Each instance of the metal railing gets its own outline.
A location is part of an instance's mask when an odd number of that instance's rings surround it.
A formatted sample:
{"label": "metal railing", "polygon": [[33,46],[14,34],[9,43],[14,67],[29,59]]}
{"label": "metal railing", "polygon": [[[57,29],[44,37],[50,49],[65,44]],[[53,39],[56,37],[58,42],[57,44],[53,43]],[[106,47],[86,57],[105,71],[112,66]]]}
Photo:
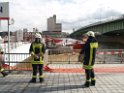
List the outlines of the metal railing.
{"label": "metal railing", "polygon": [[[96,58],[96,63],[101,64],[115,64],[119,63],[117,64],[124,63],[124,50],[120,49],[101,49],[97,51]],[[69,52],[71,51],[67,52],[69,51],[65,52],[61,53],[62,52],[54,52],[57,50],[49,50],[48,62],[51,63],[69,63],[67,64],[74,63],[81,63],[77,60],[80,60],[78,59],[79,53],[73,51]]]}
{"label": "metal railing", "polygon": [[[5,53],[4,56],[5,63],[4,66],[5,69],[10,71],[17,70],[32,70],[31,63],[31,58],[29,54],[30,53]],[[72,51],[68,50],[70,51],[60,50],[61,51],[53,49],[52,50],[48,50],[44,57],[44,62],[48,64],[50,63],[51,64],[57,63],[58,64],[62,63],[71,64],[76,63],[78,64],[82,63],[78,61],[78,59],[79,53]],[[99,64],[120,64],[124,63],[124,50],[116,49],[102,49],[97,51],[96,59],[96,63]],[[8,61],[9,60],[11,61]]]}
{"label": "metal railing", "polygon": [[97,51],[96,60],[97,63],[112,64],[113,62],[113,64],[117,64],[124,63],[124,49],[101,49]]}
{"label": "metal railing", "polygon": [[30,53],[5,53],[4,56],[4,67],[5,69],[10,71],[11,70],[31,70],[31,58],[29,54]]}

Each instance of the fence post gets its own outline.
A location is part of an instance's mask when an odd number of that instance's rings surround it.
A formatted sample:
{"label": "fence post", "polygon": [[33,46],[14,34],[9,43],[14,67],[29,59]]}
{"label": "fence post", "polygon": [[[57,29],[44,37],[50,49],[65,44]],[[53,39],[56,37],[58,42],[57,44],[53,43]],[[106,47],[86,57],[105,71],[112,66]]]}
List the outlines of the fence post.
{"label": "fence post", "polygon": [[70,64],[70,52],[68,56],[69,60],[69,63],[67,64]]}
{"label": "fence post", "polygon": [[43,58],[44,64],[45,67],[48,63],[48,54],[49,50],[47,49],[44,55],[44,60]]}
{"label": "fence post", "polygon": [[107,63],[105,61],[106,57],[105,56],[105,52],[104,55],[104,60],[103,64]]}

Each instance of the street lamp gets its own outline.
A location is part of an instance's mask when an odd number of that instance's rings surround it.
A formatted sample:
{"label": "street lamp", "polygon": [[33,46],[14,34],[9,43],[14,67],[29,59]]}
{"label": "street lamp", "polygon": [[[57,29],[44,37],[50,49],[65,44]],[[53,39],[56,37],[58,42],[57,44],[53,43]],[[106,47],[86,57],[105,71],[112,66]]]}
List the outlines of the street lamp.
{"label": "street lamp", "polygon": [[15,19],[11,18],[10,21],[9,25],[13,25],[15,21],[13,20]]}
{"label": "street lamp", "polygon": [[14,19],[10,19],[10,21],[8,18],[8,55],[9,67],[9,73],[10,71],[10,33],[9,26],[13,24],[14,24]]}
{"label": "street lamp", "polygon": [[9,26],[14,24],[14,19],[13,18],[9,20],[8,21],[8,53],[10,53],[10,33]]}

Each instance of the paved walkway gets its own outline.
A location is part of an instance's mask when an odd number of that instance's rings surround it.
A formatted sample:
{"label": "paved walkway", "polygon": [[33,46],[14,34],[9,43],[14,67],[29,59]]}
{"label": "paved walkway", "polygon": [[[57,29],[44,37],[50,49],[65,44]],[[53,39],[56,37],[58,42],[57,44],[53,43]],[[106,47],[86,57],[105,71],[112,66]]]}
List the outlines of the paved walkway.
{"label": "paved walkway", "polygon": [[[97,82],[95,87],[93,86],[92,86],[89,88],[82,88],[82,85],[85,81],[85,74],[83,73],[55,73],[45,72],[45,80],[43,83],[39,83],[39,81],[37,78],[37,83],[33,84],[34,83],[28,83],[31,78],[31,73],[30,71],[24,72],[18,72],[18,75],[16,72],[11,74],[4,78],[0,77],[0,93],[124,93],[124,73],[120,72],[122,73],[116,72],[117,73],[111,72],[104,72],[96,73]],[[69,64],[71,65],[63,64],[64,65],[58,64],[60,65],[51,65],[51,67],[71,67],[69,68],[75,67],[79,67],[79,65],[77,64]],[[102,65],[97,65],[96,67],[121,67],[123,66],[124,68],[124,64],[118,65],[104,65],[100,64]]]}

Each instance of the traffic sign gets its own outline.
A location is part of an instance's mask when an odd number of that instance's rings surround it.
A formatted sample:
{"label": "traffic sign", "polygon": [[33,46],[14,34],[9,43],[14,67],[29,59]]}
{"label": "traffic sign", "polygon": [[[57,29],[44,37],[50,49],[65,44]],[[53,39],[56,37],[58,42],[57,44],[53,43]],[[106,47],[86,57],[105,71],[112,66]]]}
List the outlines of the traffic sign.
{"label": "traffic sign", "polygon": [[4,2],[0,3],[0,20],[8,20],[9,18],[9,2]]}

